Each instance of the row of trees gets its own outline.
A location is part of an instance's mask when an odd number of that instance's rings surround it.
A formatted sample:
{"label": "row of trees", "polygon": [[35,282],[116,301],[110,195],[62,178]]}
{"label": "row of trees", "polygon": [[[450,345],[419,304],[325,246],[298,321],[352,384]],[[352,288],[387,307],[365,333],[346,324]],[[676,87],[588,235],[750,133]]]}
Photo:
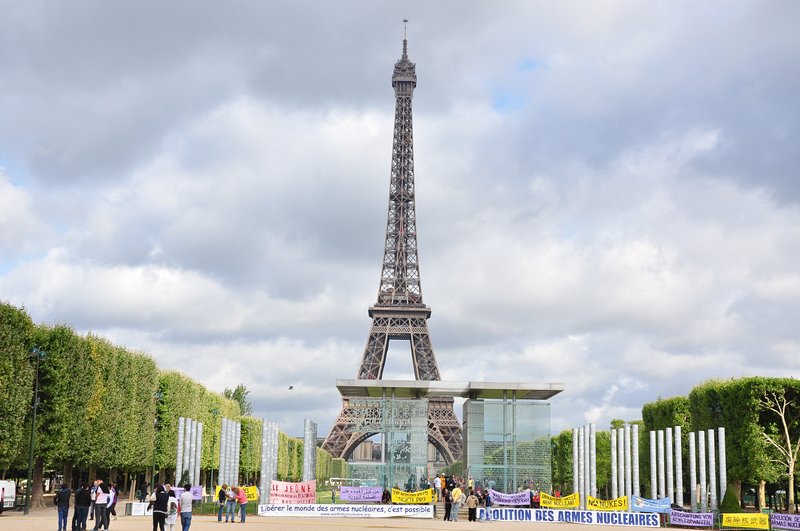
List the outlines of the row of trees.
{"label": "row of trees", "polygon": [[[150,355],[124,348],[92,334],[83,336],[64,325],[49,326],[34,324],[25,310],[0,302],[0,427],[0,471],[4,477],[12,470],[20,471],[27,468],[30,440],[36,359],[31,354],[34,348],[46,352],[39,369],[39,403],[35,425],[34,502],[41,502],[43,471],[53,469],[63,474],[65,482],[70,483],[75,467],[93,476],[97,470],[108,471],[107,477],[116,477],[121,471],[125,478],[144,473],[148,478],[152,468],[160,472],[162,478],[175,468],[178,417],[191,417],[203,423],[205,428],[202,443],[201,470],[218,469],[221,417],[242,422],[240,480],[255,483],[261,463],[262,420],[242,414],[247,392],[242,386],[225,393],[228,397],[212,392],[179,372],[160,370]],[[281,480],[300,480],[302,473],[303,441],[280,433],[278,475]],[[324,481],[334,473],[342,476],[344,463],[317,449],[317,478]]]}
{"label": "row of trees", "polygon": [[[749,377],[724,381],[712,380],[695,387],[688,395],[659,400],[643,405],[642,420],[634,422],[639,425],[640,479],[644,492],[650,491],[650,448],[649,431],[681,426],[682,432],[682,448],[688,448],[688,432],[724,427],[726,431],[727,474],[735,495],[740,502],[744,483],[757,486],[759,507],[766,506],[766,488],[767,484],[782,485],[786,488],[789,508],[795,510],[795,483],[797,459],[800,453],[800,381],[792,378]],[[572,430],[565,430],[551,440],[552,453],[553,483],[569,490],[573,484],[572,469]],[[598,430],[596,443],[597,453],[597,484],[599,491],[608,496],[610,488],[610,432]],[[614,420],[611,427],[616,428],[624,424],[622,420]],[[685,472],[684,485],[689,485],[689,474]],[[688,467],[688,456],[684,456],[684,464]]]}

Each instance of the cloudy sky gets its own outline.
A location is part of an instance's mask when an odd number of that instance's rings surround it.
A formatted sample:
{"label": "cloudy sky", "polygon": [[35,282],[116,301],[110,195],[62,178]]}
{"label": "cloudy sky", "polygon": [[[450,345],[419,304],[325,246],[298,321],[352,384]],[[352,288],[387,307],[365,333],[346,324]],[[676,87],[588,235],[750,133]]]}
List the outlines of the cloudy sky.
{"label": "cloudy sky", "polygon": [[[162,368],[178,368],[217,392],[242,382],[251,390],[256,414],[277,421],[285,432],[301,434],[303,416],[318,421],[320,435],[327,433],[341,406],[334,380],[355,377],[370,326],[367,308],[376,301],[386,217],[394,98],[390,80],[408,17],[409,54],[419,74],[414,104],[419,243],[424,300],[434,311],[428,325],[444,380],[562,382],[567,390],[552,401],[553,432],[592,420],[605,427],[611,418],[638,419],[643,402],[685,393],[704,379],[756,375],[800,375],[800,103],[800,3],[791,1],[401,2],[343,1],[3,2],[0,42],[0,299],[26,308],[37,323],[64,323],[152,355]],[[413,377],[408,343],[391,344],[385,378]]]}

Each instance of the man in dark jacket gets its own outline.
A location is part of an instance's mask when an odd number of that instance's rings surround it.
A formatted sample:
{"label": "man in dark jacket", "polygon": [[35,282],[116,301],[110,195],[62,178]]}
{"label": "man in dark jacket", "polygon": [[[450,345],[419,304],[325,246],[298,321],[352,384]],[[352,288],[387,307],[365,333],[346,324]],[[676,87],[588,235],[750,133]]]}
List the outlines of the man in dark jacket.
{"label": "man in dark jacket", "polygon": [[87,528],[87,519],[92,501],[88,483],[82,483],[80,489],[77,490],[75,494],[75,502],[76,530],[81,530],[85,531]]}
{"label": "man in dark jacket", "polygon": [[55,495],[54,501],[58,509],[58,526],[59,531],[67,531],[67,522],[71,493],[66,484],[62,484],[60,490]]}

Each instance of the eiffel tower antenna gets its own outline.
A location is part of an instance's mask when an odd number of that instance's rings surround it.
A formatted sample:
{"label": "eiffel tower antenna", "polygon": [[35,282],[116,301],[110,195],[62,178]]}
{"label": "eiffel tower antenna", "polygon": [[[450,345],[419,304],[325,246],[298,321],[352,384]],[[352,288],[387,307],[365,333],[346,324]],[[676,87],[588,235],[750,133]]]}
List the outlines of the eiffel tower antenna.
{"label": "eiffel tower antenna", "polygon": [[[410,343],[415,380],[439,381],[440,375],[426,323],[432,311],[423,304],[417,244],[412,107],[412,99],[417,80],[415,65],[407,58],[407,18],[404,22],[403,52],[400,60],[395,63],[392,81],[396,102],[385,243],[377,301],[368,312],[373,321],[357,375],[357,379],[382,380],[389,340],[404,340]],[[440,452],[446,463],[450,464],[460,457],[462,440],[460,425],[454,413],[452,398],[430,398],[428,404],[428,439]],[[373,434],[351,431],[352,421],[346,396],[340,415],[323,445],[334,457],[348,458],[358,444]]]}

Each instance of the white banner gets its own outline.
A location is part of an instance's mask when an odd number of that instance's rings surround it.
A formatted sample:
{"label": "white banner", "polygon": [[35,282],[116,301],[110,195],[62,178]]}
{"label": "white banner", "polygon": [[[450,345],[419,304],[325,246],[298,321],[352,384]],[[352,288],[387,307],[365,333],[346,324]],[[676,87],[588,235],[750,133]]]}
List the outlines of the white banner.
{"label": "white banner", "polygon": [[131,516],[152,516],[152,508],[149,510],[147,510],[149,503],[131,502]]}
{"label": "white banner", "polygon": [[[539,509],[505,508],[491,508],[491,520],[500,521],[523,521],[553,523],[566,523],[621,526],[632,527],[659,527],[659,515],[654,513],[643,513],[573,510]],[[484,520],[486,508],[479,508],[478,517]]]}
{"label": "white banner", "polygon": [[390,518],[394,517],[413,518],[433,518],[433,505],[367,505],[345,504],[261,504],[257,507],[259,516],[298,517],[345,517],[368,518]]}

